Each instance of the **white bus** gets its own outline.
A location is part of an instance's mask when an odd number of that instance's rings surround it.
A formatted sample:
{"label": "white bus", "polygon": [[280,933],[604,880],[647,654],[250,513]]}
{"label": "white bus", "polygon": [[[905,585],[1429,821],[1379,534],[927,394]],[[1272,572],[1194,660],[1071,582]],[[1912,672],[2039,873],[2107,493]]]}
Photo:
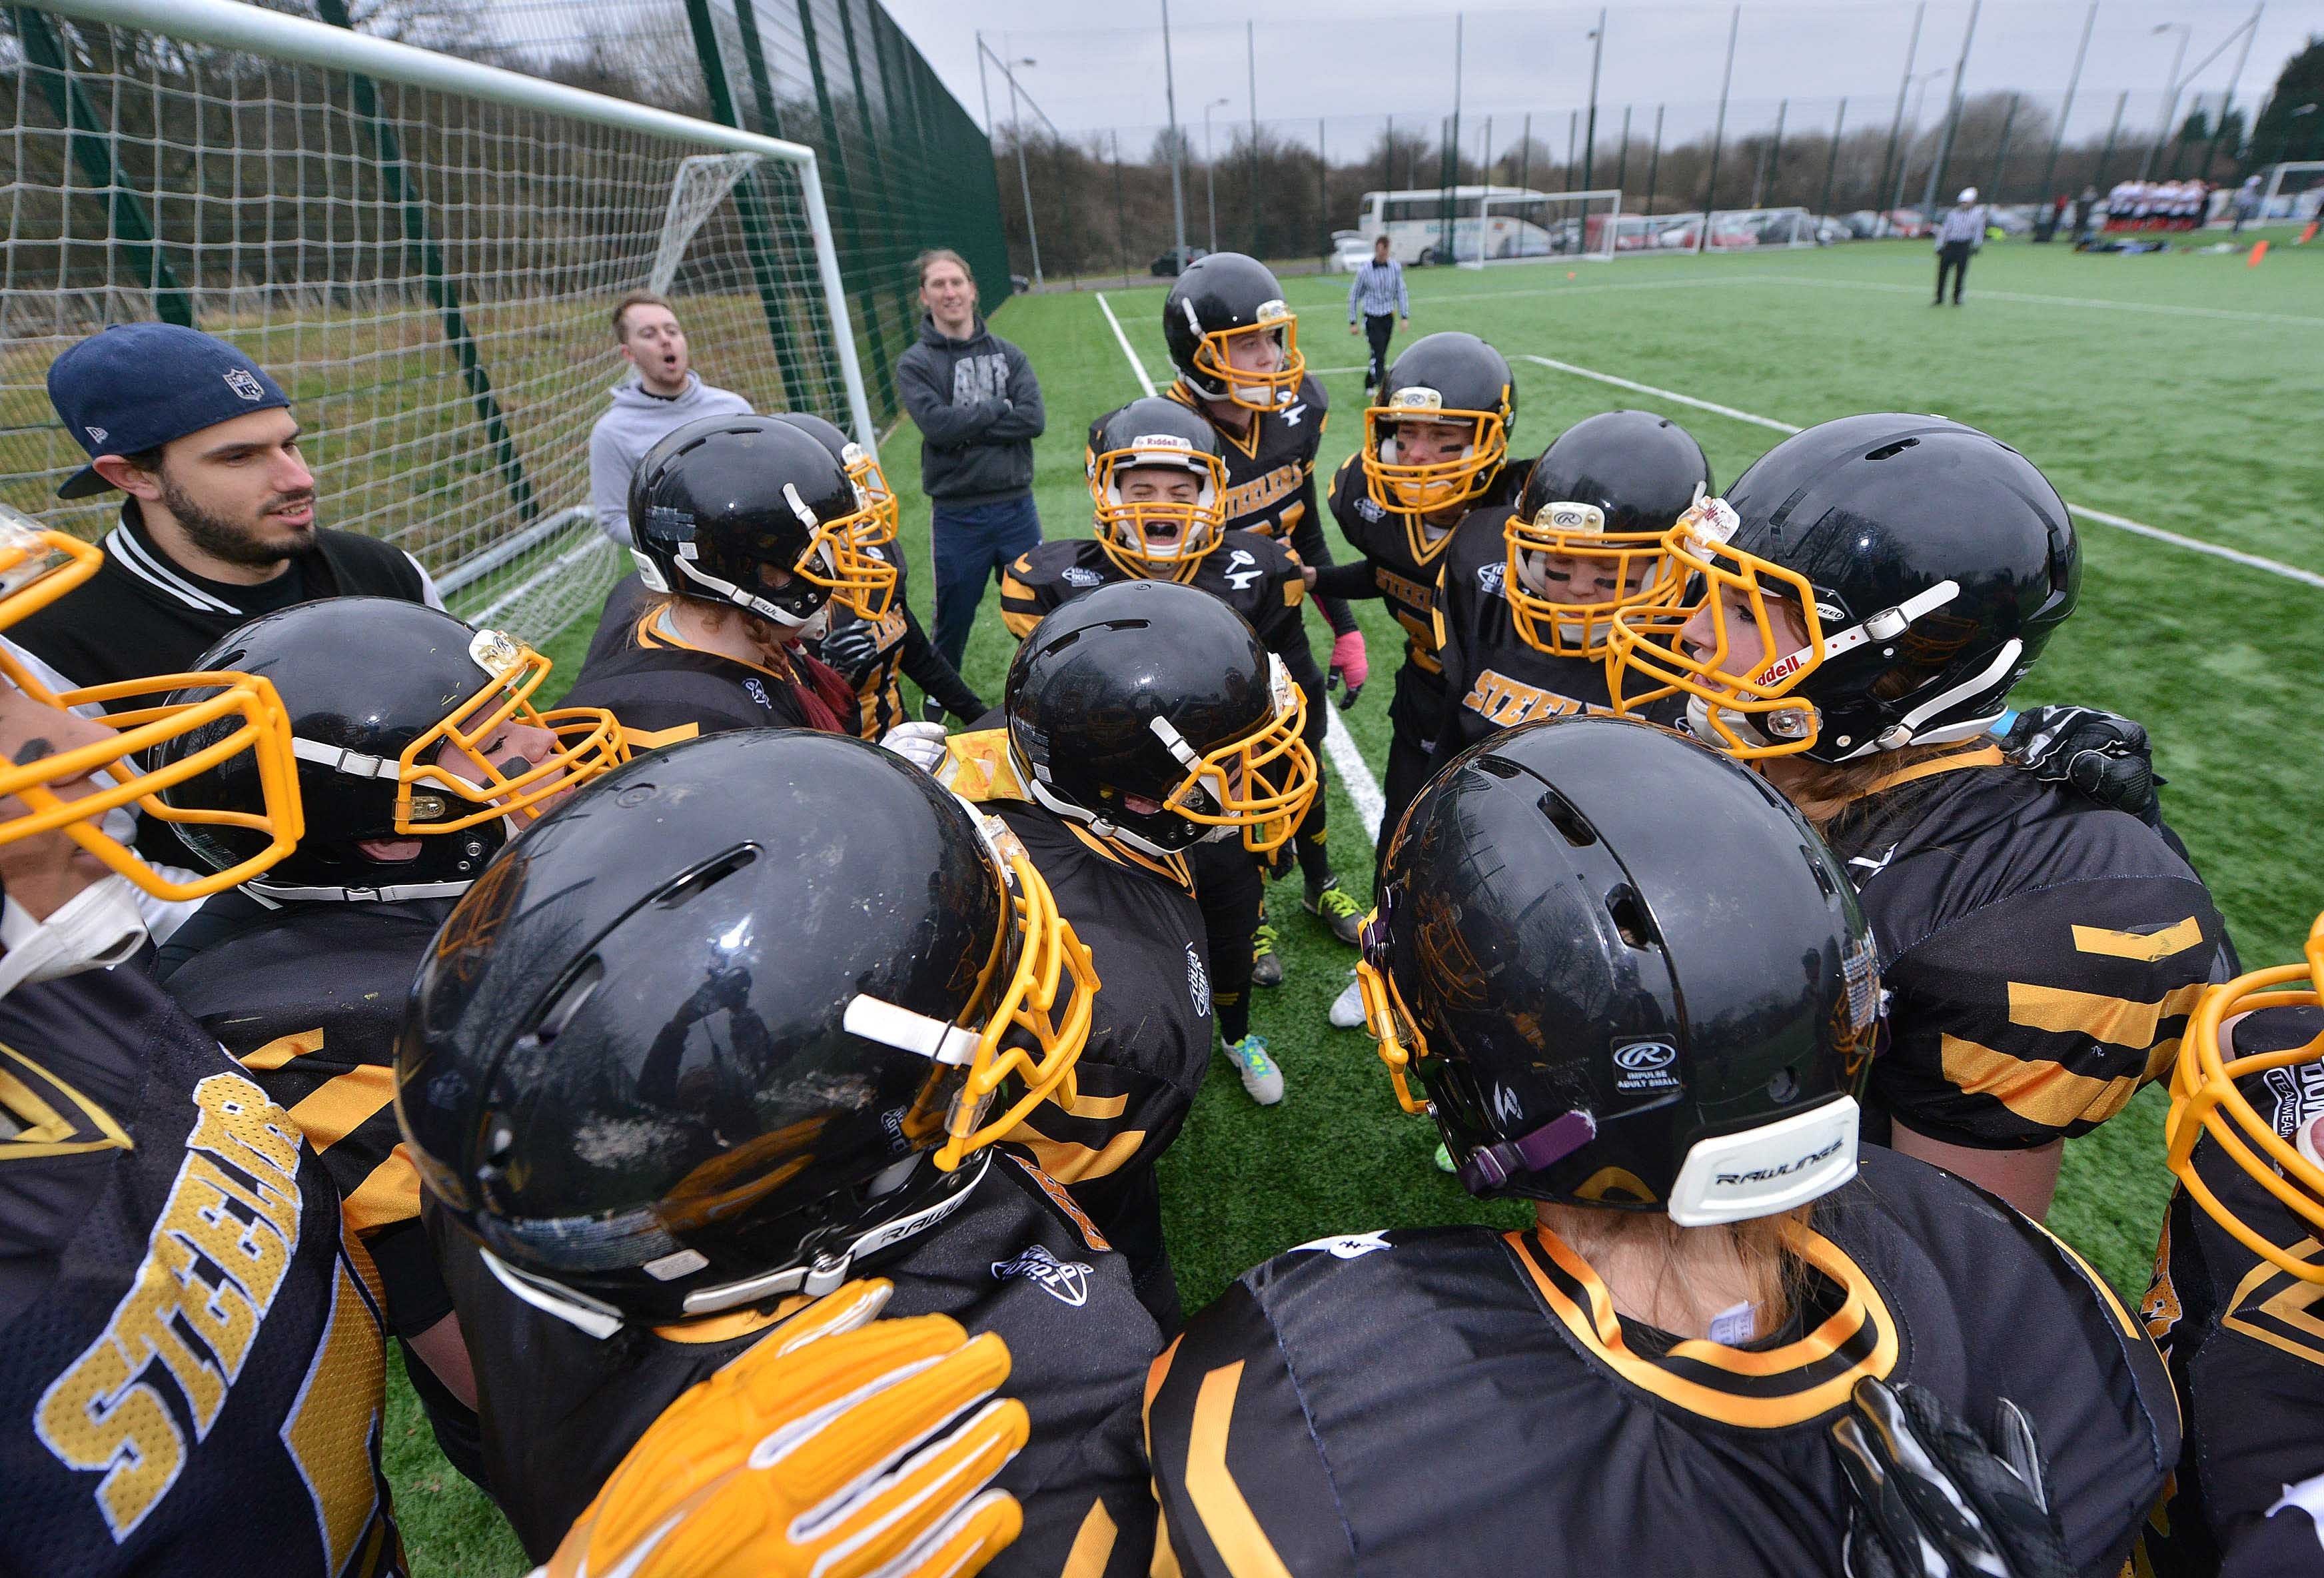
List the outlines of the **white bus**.
{"label": "white bus", "polygon": [[1389,236],[1393,256],[1413,265],[1610,254],[1606,226],[1618,197],[1613,192],[1555,193],[1508,186],[1463,185],[1455,187],[1364,192],[1357,225],[1364,237]]}

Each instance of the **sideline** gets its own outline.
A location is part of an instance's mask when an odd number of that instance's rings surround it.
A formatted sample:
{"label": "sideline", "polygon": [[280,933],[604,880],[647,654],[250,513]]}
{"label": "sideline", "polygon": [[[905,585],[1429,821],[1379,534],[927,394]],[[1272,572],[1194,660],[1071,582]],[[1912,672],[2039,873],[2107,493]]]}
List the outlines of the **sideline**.
{"label": "sideline", "polygon": [[[2254,568],[2318,589],[2324,589],[2324,576],[2231,548],[2158,528],[2117,514],[2067,501],[2067,507],[2073,514],[2143,537]],[[1527,352],[1518,358],[1541,366],[1720,415],[1790,436],[1803,429],[1792,424]]]}
{"label": "sideline", "polygon": [[[1375,847],[1379,841],[1385,811],[1384,797],[1379,783],[1329,697],[1311,698],[1311,704],[1323,707],[1326,721],[1325,743],[1332,765]],[[1102,292],[1095,297],[1145,395],[1151,397],[1158,392]]]}

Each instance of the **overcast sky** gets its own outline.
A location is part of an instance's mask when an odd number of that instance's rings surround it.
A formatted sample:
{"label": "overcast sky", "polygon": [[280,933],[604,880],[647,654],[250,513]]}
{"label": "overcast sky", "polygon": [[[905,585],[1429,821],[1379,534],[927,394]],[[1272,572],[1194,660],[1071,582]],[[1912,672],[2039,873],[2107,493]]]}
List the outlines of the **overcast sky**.
{"label": "overcast sky", "polygon": [[[1249,115],[1245,21],[1256,17],[1259,116],[1304,123],[1303,141],[1325,115],[1335,154],[1375,135],[1382,115],[1433,130],[1454,98],[1454,8],[1390,5],[1378,0],[1174,0],[1170,17],[1178,118],[1199,139],[1204,103],[1224,98],[1216,123]],[[980,28],[995,53],[1036,60],[1019,77],[1033,101],[1065,133],[1120,126],[1125,154],[1141,152],[1166,115],[1159,0],[1130,0],[1105,13],[1126,25],[1093,28],[1088,0],[886,0],[890,9],[972,114],[982,117],[974,38]],[[1849,125],[1886,122],[1894,112],[1915,9],[1909,0],[1849,4],[1746,3],[1735,60],[1729,132],[1765,123],[1787,96],[1793,123],[1827,124],[1848,94]],[[1562,148],[1569,110],[1587,101],[1596,9],[1503,3],[1466,7],[1462,59],[1463,146],[1472,147],[1490,113],[1497,146],[1514,142],[1522,114],[1533,112],[1535,134]],[[2100,0],[2070,130],[2102,136],[2120,90],[2132,90],[2125,127],[2153,129],[2181,34],[2157,24],[2189,24],[2188,92],[2218,95],[2236,64],[2240,40],[2198,73],[2192,69],[2252,14],[2241,0]],[[1636,0],[1609,7],[1600,90],[1601,139],[1611,135],[1626,101],[1637,104],[1640,136],[1657,100],[1668,103],[1674,137],[1708,127],[1718,101],[1731,5],[1675,0]],[[1969,93],[2008,88],[2058,96],[2069,78],[2089,8],[2086,0],[1984,0],[1963,78]],[[2247,108],[2266,93],[2282,62],[2324,27],[2324,0],[2267,0],[2236,97]],[[1960,57],[1971,0],[1928,0],[1915,72],[1951,67]],[[991,71],[994,119],[1007,121],[1006,83]],[[1941,78],[1924,90],[1931,120],[1940,112],[1947,85]]]}

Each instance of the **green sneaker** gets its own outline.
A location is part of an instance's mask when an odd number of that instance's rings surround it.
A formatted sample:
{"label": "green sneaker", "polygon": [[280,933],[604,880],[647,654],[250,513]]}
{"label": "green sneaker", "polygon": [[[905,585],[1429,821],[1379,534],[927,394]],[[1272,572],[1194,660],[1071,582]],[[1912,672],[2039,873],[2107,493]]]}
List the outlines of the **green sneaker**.
{"label": "green sneaker", "polygon": [[1252,933],[1253,960],[1251,979],[1254,985],[1272,988],[1280,986],[1284,979],[1283,964],[1277,950],[1278,940],[1276,928],[1262,921]]}
{"label": "green sneaker", "polygon": [[1347,946],[1355,946],[1360,942],[1364,910],[1340,885],[1339,879],[1334,875],[1319,890],[1309,891],[1303,897],[1303,904],[1306,910],[1324,920],[1337,939]]}
{"label": "green sneaker", "polygon": [[1266,1040],[1255,1032],[1249,1032],[1241,1041],[1226,1043],[1225,1049],[1250,1098],[1259,1105],[1272,1105],[1281,1101],[1286,1085],[1281,1071],[1268,1055]]}
{"label": "green sneaker", "polygon": [[1456,1174],[1456,1169],[1446,1145],[1440,1142],[1434,1154],[1434,1162],[1438,1170],[1449,1175]]}

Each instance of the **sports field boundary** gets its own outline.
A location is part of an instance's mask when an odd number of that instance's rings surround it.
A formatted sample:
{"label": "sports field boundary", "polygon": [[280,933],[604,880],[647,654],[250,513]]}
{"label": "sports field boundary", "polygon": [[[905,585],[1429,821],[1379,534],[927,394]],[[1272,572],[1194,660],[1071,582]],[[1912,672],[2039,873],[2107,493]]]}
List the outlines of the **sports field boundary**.
{"label": "sports field boundary", "polygon": [[[1379,845],[1385,812],[1383,791],[1349,731],[1327,696],[1310,698],[1310,704],[1324,709],[1326,752],[1373,845]],[[1156,396],[1158,390],[1127,337],[1104,293],[1097,292],[1095,298],[1145,396]]]}
{"label": "sports field boundary", "polygon": [[[2067,501],[2067,507],[2072,513],[2126,531],[2253,568],[2319,589],[2324,589],[2324,576],[2258,556],[2153,526],[2115,513]],[[1801,426],[1533,353],[1520,353],[1520,359],[1551,370],[1595,381],[1791,436],[1803,430]]]}

